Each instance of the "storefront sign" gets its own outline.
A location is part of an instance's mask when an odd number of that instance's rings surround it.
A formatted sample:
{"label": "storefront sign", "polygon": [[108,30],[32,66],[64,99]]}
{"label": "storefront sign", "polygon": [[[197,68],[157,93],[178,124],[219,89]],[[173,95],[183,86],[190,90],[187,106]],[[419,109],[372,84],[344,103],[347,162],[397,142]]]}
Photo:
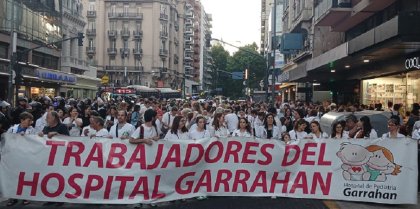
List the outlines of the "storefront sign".
{"label": "storefront sign", "polygon": [[415,58],[406,59],[405,64],[406,69],[408,70],[413,68],[420,69],[420,58],[418,57],[413,57]]}
{"label": "storefront sign", "polygon": [[74,83],[78,82],[77,81],[76,76],[71,75],[63,73],[44,70],[37,69],[37,75],[35,75],[41,79],[49,80],[57,82]]}
{"label": "storefront sign", "polygon": [[166,141],[154,142],[150,145],[143,144],[135,145],[116,139],[102,138],[66,137],[62,136],[51,139],[43,138],[36,135],[5,134],[0,165],[0,186],[3,197],[39,201],[55,201],[77,203],[106,204],[125,204],[163,202],[200,196],[274,196],[298,198],[325,199],[384,203],[389,204],[417,204],[417,186],[418,166],[416,158],[417,154],[417,141],[410,139],[386,140],[342,140],[330,139],[293,141],[289,144],[276,140],[232,137],[228,138]]}

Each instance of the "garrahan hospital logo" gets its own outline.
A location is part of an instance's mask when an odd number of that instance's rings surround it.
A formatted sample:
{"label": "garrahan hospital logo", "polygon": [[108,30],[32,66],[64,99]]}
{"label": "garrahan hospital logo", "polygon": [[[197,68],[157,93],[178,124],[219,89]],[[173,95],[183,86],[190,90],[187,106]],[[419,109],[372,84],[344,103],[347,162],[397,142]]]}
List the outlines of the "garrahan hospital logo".
{"label": "garrahan hospital logo", "polygon": [[397,176],[401,171],[401,165],[396,164],[394,161],[393,154],[387,148],[380,146],[376,145],[372,145],[365,147],[359,145],[346,142],[347,143],[342,143],[340,149],[337,153],[337,155],[341,160],[343,164],[341,165],[343,178],[346,180],[355,181],[369,181],[384,182],[387,180],[387,176],[392,175]]}

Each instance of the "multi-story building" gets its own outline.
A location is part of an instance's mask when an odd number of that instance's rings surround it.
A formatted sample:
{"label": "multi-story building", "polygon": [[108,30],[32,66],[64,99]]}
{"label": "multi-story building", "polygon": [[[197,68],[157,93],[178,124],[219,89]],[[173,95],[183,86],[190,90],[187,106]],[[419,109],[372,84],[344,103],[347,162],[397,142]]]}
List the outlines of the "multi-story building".
{"label": "multi-story building", "polygon": [[[23,75],[23,82],[16,83],[19,96],[25,96],[34,98],[44,96],[55,96],[61,94],[60,90],[60,84],[66,83],[75,85],[76,77],[71,74],[60,72],[60,54],[61,44],[51,44],[47,47],[43,47],[33,50],[27,50],[29,49],[45,45],[62,39],[61,28],[62,6],[56,1],[41,2],[6,0],[0,2],[0,88],[0,98],[5,99],[10,95],[13,95],[13,91],[8,91],[8,87],[10,75],[9,66],[12,55],[15,50],[13,46],[16,45],[17,56],[20,63],[16,65],[14,70],[21,69],[19,75]],[[16,39],[13,38],[16,33]]]}
{"label": "multi-story building", "polygon": [[117,86],[138,85],[143,85],[151,87],[164,87],[179,88],[182,81],[184,72],[181,52],[184,44],[181,40],[184,32],[180,26],[180,15],[178,11],[179,7],[178,1],[173,0],[163,1],[152,0],[154,1],[110,0],[105,1],[99,0],[84,0],[85,8],[88,8],[87,14],[88,26],[86,31],[88,46],[86,53],[91,63],[94,63],[98,70],[98,78],[106,74],[110,77],[111,85]]}
{"label": "multi-story building", "polygon": [[[420,94],[419,66],[418,62],[420,55],[420,12],[418,0],[363,1],[353,0],[321,0],[313,3],[312,26],[312,32],[308,32],[308,37],[313,40],[309,42],[310,58],[303,62],[297,61],[298,56],[289,58],[296,59],[297,67],[284,72],[289,82],[318,83],[314,88],[314,93],[318,91],[330,95],[336,103],[361,103],[371,105],[380,104],[384,107],[389,102],[400,103],[409,108],[414,102],[418,102]],[[322,101],[315,98],[315,93],[313,101]],[[303,40],[301,45],[306,46]],[[305,46],[301,53],[305,50]]]}
{"label": "multi-story building", "polygon": [[[79,46],[78,39],[74,39],[63,42],[61,56],[61,71],[74,74],[77,79],[77,83],[74,85],[62,85],[60,89],[61,92],[67,92],[66,96],[78,98],[93,98],[96,94],[100,80],[96,76],[96,68],[92,67],[86,60],[85,51],[83,46]],[[79,33],[84,33],[86,22],[84,16],[86,9],[82,10],[82,5],[78,1],[72,0],[61,1],[63,5],[62,20],[63,25],[62,30],[63,38],[77,37]],[[87,43],[83,44],[87,46]],[[89,50],[89,47],[85,48]]]}
{"label": "multi-story building", "polygon": [[202,89],[205,91],[209,91],[213,89],[213,67],[211,53],[211,46],[207,43],[210,41],[212,32],[211,30],[212,26],[211,22],[212,20],[212,15],[205,12],[203,7],[202,9],[202,22],[201,41],[202,51],[201,49],[202,64],[200,67],[200,72],[202,83]]}
{"label": "multi-story building", "polygon": [[264,55],[268,49],[268,41],[270,36],[272,36],[269,33],[269,20],[270,14],[272,10],[272,5],[274,1],[275,0],[261,0],[261,41],[260,46],[261,54]]}

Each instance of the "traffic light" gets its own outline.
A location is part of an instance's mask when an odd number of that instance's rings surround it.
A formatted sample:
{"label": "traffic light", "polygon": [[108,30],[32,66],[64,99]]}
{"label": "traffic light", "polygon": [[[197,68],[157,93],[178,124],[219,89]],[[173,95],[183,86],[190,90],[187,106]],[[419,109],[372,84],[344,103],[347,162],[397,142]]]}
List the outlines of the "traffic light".
{"label": "traffic light", "polygon": [[78,42],[78,46],[83,46],[83,44],[84,34],[80,32],[79,34],[78,32],[78,38],[77,36]]}

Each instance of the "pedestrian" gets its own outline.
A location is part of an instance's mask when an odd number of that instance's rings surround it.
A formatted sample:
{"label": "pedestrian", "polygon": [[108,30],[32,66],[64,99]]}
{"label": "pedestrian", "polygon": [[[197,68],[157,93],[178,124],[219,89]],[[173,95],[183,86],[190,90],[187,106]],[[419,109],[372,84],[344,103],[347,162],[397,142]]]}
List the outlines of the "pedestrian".
{"label": "pedestrian", "polygon": [[263,126],[260,126],[257,131],[256,136],[256,137],[264,139],[280,139],[281,135],[279,127],[277,127],[274,117],[274,115],[270,113],[268,113],[265,117]]}
{"label": "pedestrian", "polygon": [[202,116],[198,116],[196,119],[196,126],[191,128],[189,131],[189,138],[195,140],[197,140],[211,137],[210,133],[207,129],[206,131],[206,121],[204,117]]}
{"label": "pedestrian", "polygon": [[400,123],[400,117],[396,115],[392,115],[390,119],[388,121],[388,132],[383,134],[382,137],[383,138],[393,139],[400,138],[405,138],[405,136],[404,135],[399,133]]}
{"label": "pedestrian", "polygon": [[57,112],[53,111],[52,111],[48,113],[46,118],[47,124],[42,131],[43,132],[38,133],[39,136],[42,137],[46,134],[48,138],[52,138],[53,136],[62,135],[68,136],[70,135],[69,132],[68,127],[62,123],[61,123]]}
{"label": "pedestrian", "polygon": [[313,139],[325,139],[329,137],[327,133],[323,132],[322,131],[321,126],[320,128],[320,123],[317,121],[315,120],[310,123],[311,129],[311,133],[308,135]]}
{"label": "pedestrian", "polygon": [[362,116],[357,124],[358,130],[359,131],[355,134],[354,138],[358,138],[373,139],[377,139],[378,137],[377,133],[372,127],[369,117],[365,116]]}
{"label": "pedestrian", "polygon": [[247,117],[242,117],[244,118],[240,118],[239,121],[238,128],[233,132],[232,136],[237,137],[251,137],[253,136],[252,131],[250,124],[246,118]]}
{"label": "pedestrian", "polygon": [[306,131],[305,131],[307,124],[307,123],[304,119],[300,119],[297,121],[296,122],[294,126],[294,129],[289,132],[290,137],[294,140],[301,139],[309,139],[310,137]]}
{"label": "pedestrian", "polygon": [[188,130],[185,125],[186,124],[186,120],[184,117],[180,116],[175,116],[173,120],[173,124],[172,124],[171,128],[165,136],[164,139],[167,140],[190,140]]}
{"label": "pedestrian", "polygon": [[79,118],[79,114],[77,109],[75,108],[70,108],[69,111],[70,116],[64,119],[63,124],[64,124],[68,127],[70,135],[71,136],[81,136],[81,134],[83,122],[81,118]]}
{"label": "pedestrian", "polygon": [[155,118],[156,120],[157,113],[152,109],[147,109],[144,114],[144,117],[145,123],[139,126],[131,135],[129,142],[133,144],[139,144],[143,143],[148,145],[152,145],[154,141],[158,141],[160,138],[158,130],[155,124],[154,123]]}
{"label": "pedestrian", "polygon": [[109,132],[110,133],[110,137],[114,138],[118,138],[122,140],[130,139],[130,137],[133,133],[135,131],[135,127],[129,123],[127,123],[127,115],[128,117],[127,111],[123,110],[119,110],[121,111],[118,111],[118,122],[112,126]]}
{"label": "pedestrian", "polygon": [[342,120],[334,123],[332,129],[330,138],[335,139],[348,139],[348,135],[347,134],[344,130],[346,123],[344,120]]}

